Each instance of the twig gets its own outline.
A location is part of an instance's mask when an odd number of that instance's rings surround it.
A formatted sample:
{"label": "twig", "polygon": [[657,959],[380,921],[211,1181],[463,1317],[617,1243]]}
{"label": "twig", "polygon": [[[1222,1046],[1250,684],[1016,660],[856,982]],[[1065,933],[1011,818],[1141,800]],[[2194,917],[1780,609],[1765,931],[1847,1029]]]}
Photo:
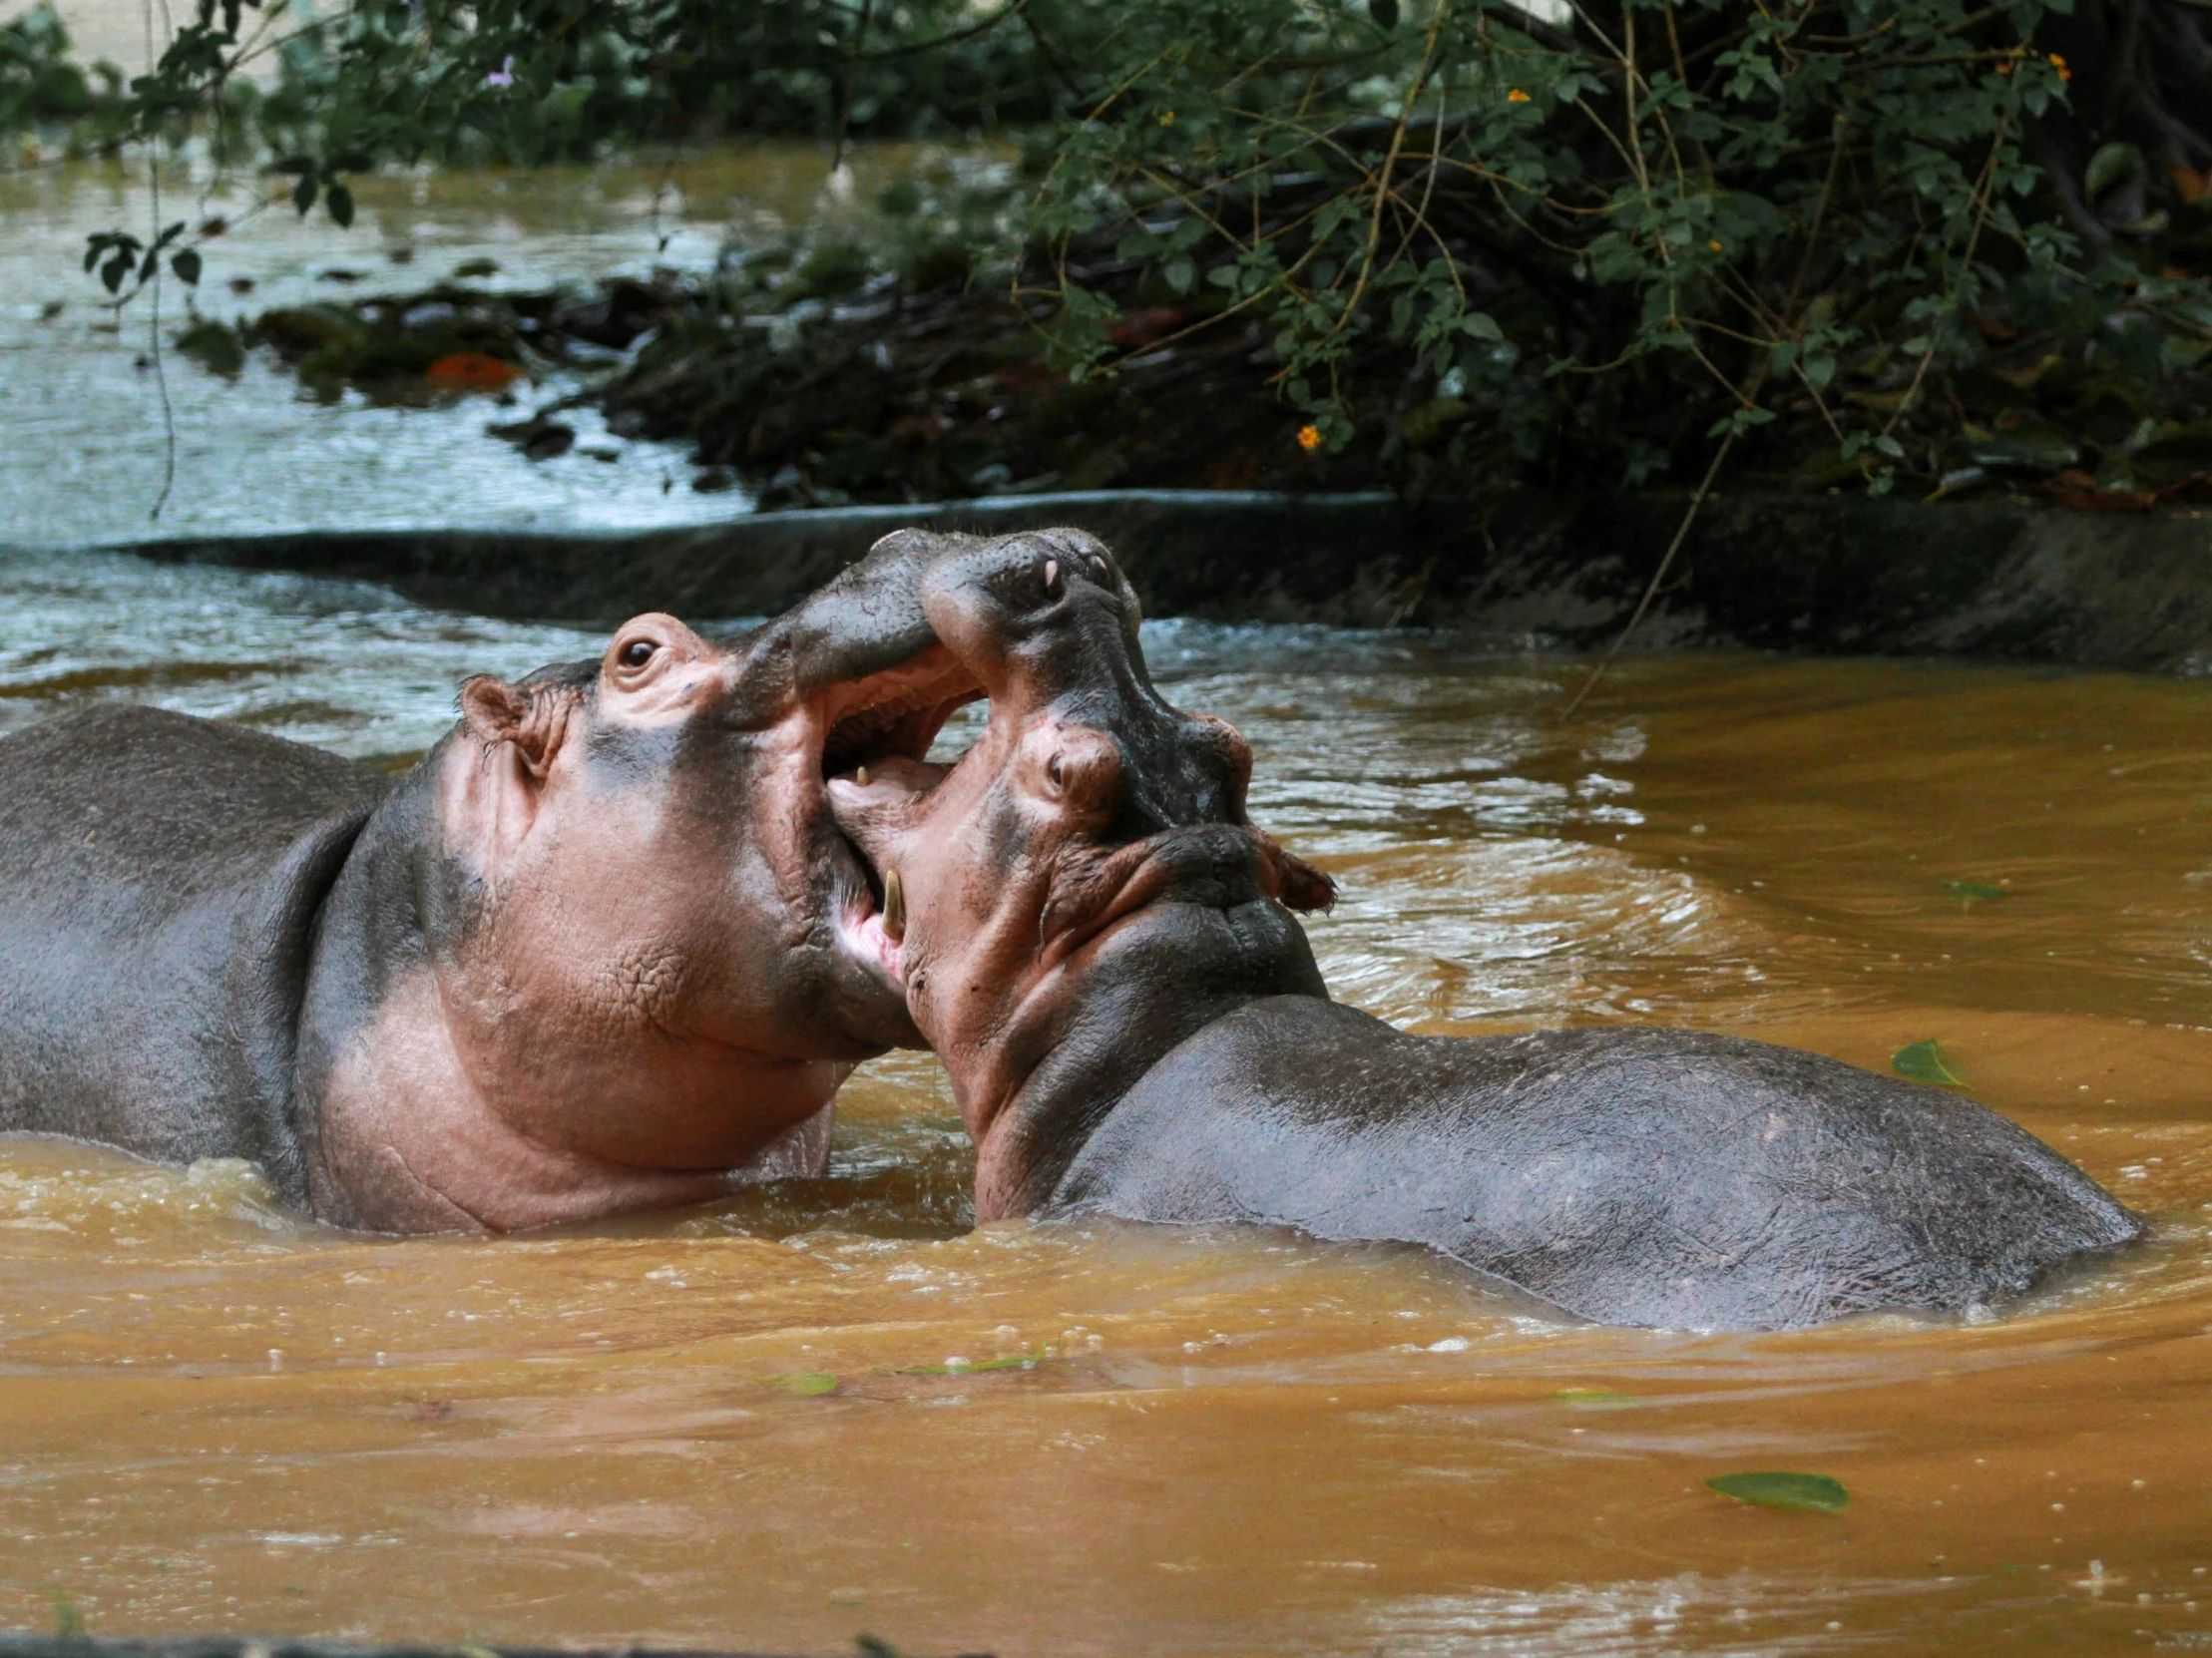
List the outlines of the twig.
{"label": "twig", "polygon": [[1613,660],[1640,622],[1658,592],[1689,532],[1700,508],[1732,447],[1736,434],[1732,431],[1723,437],[1696,492],[1689,503],[1663,558],[1627,623],[1560,715],[1561,722],[1571,718],[1601,679]]}
{"label": "twig", "polygon": [[840,104],[830,172],[833,176],[840,170],[846,145],[860,62],[872,14],[873,0],[863,0],[853,39],[852,51],[847,60],[847,69]]}
{"label": "twig", "polygon": [[[167,384],[161,337],[162,266],[159,255],[161,234],[160,142],[158,134],[148,137],[148,155],[151,212],[149,244],[153,249],[152,295],[149,316],[149,352],[162,402],[165,437],[165,468],[162,488],[149,514],[149,522],[158,522],[173,491],[176,472],[177,437],[174,410]],[[153,0],[144,0],[143,11],[150,73],[155,62]]]}
{"label": "twig", "polygon": [[982,35],[1014,16],[1025,12],[1030,0],[1011,0],[1010,4],[974,24],[930,39],[870,52],[855,52],[848,54],[847,62],[885,62],[918,55]]}
{"label": "twig", "polygon": [[[1994,171],[1999,160],[2010,117],[2009,110],[2000,117],[1988,160],[1971,202],[1979,199],[1980,207],[1970,232],[1962,262],[1964,273],[1961,284],[1972,277],[1972,266],[1981,233],[1993,207]],[[1882,436],[1889,436],[1916,401],[1925,377],[1943,342],[1944,323],[1935,320],[1931,326],[1929,343],[1901,400],[1882,428]]]}

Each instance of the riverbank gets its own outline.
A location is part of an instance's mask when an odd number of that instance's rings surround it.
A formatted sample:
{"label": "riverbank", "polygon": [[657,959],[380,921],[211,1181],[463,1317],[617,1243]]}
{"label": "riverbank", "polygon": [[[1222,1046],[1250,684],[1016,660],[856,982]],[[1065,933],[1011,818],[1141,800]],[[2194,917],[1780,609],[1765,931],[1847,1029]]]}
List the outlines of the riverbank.
{"label": "riverbank", "polygon": [[[1586,648],[1608,643],[1625,624],[1663,556],[1685,503],[1669,493],[1575,501],[1526,492],[1480,505],[1435,501],[1409,505],[1384,492],[1307,496],[1263,492],[1150,490],[1077,492],[743,515],[714,524],[608,535],[417,531],[177,538],[124,544],[150,559],[343,576],[380,582],[421,603],[507,618],[603,623],[652,608],[700,619],[760,615],[782,610],[859,556],[877,537],[905,524],[993,534],[1060,523],[1089,528],[1114,547],[1150,614],[1227,622],[1454,627],[1512,646]],[[1978,656],[2189,675],[2212,674],[2212,512],[2186,508],[2131,515],[2072,514],[2018,504],[1951,505],[1856,497],[1749,493],[1709,498],[1635,636],[1639,647],[1732,646],[1826,653]]]}

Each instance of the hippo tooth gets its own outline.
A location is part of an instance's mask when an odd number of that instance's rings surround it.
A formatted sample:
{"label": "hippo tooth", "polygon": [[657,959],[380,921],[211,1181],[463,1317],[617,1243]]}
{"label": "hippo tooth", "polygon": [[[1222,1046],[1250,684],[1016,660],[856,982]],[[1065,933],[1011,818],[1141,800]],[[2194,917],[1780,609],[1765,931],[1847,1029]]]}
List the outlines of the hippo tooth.
{"label": "hippo tooth", "polygon": [[869,771],[865,763],[856,768],[855,780],[859,786],[865,787],[869,785],[871,780]]}
{"label": "hippo tooth", "polygon": [[1044,588],[1048,597],[1056,596],[1058,590],[1059,576],[1059,565],[1057,560],[1048,560],[1044,569]]}
{"label": "hippo tooth", "polygon": [[884,873],[884,903],[882,921],[883,933],[895,943],[903,940],[906,922],[903,883],[898,870],[890,869]]}

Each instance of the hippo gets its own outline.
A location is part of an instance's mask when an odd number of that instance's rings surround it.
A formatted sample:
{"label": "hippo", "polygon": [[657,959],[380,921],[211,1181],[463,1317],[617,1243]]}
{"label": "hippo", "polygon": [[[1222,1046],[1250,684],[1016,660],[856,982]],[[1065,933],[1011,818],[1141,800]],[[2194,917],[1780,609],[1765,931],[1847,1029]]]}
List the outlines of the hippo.
{"label": "hippo", "polygon": [[1332,884],[1246,820],[1250,750],[1227,723],[1176,711],[1150,685],[1137,640],[1133,598],[1097,542],[1067,532],[1038,538],[1026,566],[1002,543],[937,549],[921,590],[934,630],[990,695],[989,723],[951,767],[898,757],[831,776],[835,820],[902,901],[883,953],[917,1027],[940,1055],[977,1154],[977,1218],[1102,1216],[1181,1226],[1247,1222],[1294,1228],[1318,1239],[1423,1245],[1571,1317],[1611,1325],[1722,1330],[1788,1329],[1873,1311],[1961,1314],[2021,1295],[2062,1265],[2136,1239],[2142,1223],[2054,1150],[1981,1104],[1813,1054],[1726,1036],[1663,1029],[1579,1028],[1481,1038],[1419,1037],[1330,1000],[1295,913],[1327,905]]}
{"label": "hippo", "polygon": [[338,1226],[385,1233],[526,1229],[707,1199],[749,1179],[822,1172],[833,1096],[857,1061],[920,1038],[882,954],[881,892],[826,810],[825,774],[885,757],[921,757],[950,713],[981,687],[927,628],[919,593],[932,550],[910,542],[869,556],[783,618],[724,647],[663,614],[642,615],[618,628],[601,658],[461,686],[457,724],[402,777],[261,733],[140,706],[88,707],[0,739],[0,1129],[77,1136],[173,1164],[225,1156],[257,1162],[282,1202]]}

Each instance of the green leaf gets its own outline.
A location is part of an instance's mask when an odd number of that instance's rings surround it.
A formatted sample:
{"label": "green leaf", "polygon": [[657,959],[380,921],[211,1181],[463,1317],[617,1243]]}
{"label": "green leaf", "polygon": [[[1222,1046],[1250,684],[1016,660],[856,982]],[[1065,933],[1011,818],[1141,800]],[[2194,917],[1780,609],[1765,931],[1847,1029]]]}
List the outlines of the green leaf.
{"label": "green leaf", "polygon": [[298,181],[292,193],[292,202],[300,215],[304,216],[312,207],[318,195],[318,182],[311,176],[303,176]]}
{"label": "green leaf", "polygon": [[1752,1471],[1715,1476],[1704,1481],[1708,1487],[1721,1494],[1748,1504],[1798,1511],[1832,1513],[1842,1511],[1850,1500],[1847,1488],[1832,1476],[1790,1471]]}
{"label": "green leaf", "polygon": [[195,285],[199,282],[203,266],[202,255],[196,250],[187,247],[172,255],[171,265],[173,272],[188,285]]}
{"label": "green leaf", "polygon": [[501,267],[496,259],[478,256],[461,261],[454,266],[451,274],[454,280],[466,280],[482,278],[497,274]]}
{"label": "green leaf", "polygon": [[796,1397],[805,1398],[821,1397],[834,1393],[840,1384],[838,1376],[828,1373],[795,1373],[768,1378],[771,1384]]}
{"label": "green leaf", "polygon": [[1892,1066],[1896,1073],[1910,1080],[1934,1086],[1966,1086],[1965,1080],[1951,1068],[1936,1039],[1931,1038],[1901,1047],[1892,1056]]}
{"label": "green leaf", "polygon": [[1576,1388],[1559,1390],[1552,1397],[1559,1403],[1571,1409],[1592,1410],[1614,1410],[1634,1407],[1644,1402],[1637,1396],[1609,1390]]}
{"label": "green leaf", "polygon": [[49,1596],[54,1614],[54,1633],[57,1638],[67,1640],[83,1640],[89,1633],[85,1618],[68,1592],[60,1588],[49,1589]]}
{"label": "green leaf", "polygon": [[1369,0],[1370,16],[1377,26],[1386,31],[1395,30],[1400,20],[1400,8],[1397,0]]}
{"label": "green leaf", "polygon": [[2143,156],[2134,145],[2123,143],[2110,143],[2101,147],[2093,154],[2084,173],[2083,192],[2085,200],[2092,204],[2107,191],[2123,181],[2140,173],[2143,167]]}
{"label": "green leaf", "polygon": [[1959,898],[1964,908],[1970,909],[1975,903],[1998,900],[2009,895],[2005,889],[1972,881],[1949,881],[1942,883],[1943,890]]}
{"label": "green leaf", "polygon": [[325,202],[329,216],[342,228],[349,227],[354,217],[354,202],[349,188],[341,184],[332,184],[327,191]]}

